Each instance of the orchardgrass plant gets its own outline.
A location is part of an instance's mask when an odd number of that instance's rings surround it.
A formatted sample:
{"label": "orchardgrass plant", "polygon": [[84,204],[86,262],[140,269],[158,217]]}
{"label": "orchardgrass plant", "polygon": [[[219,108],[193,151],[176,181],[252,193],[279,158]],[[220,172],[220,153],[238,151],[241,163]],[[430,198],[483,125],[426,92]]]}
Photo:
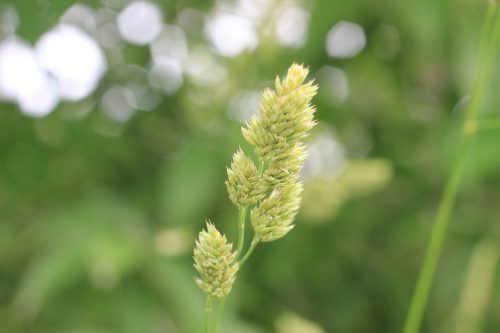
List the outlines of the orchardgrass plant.
{"label": "orchardgrass plant", "polygon": [[[299,179],[299,173],[307,155],[303,140],[316,123],[314,119],[315,109],[310,103],[318,88],[312,81],[304,83],[309,71],[301,65],[293,64],[289,69],[286,77],[282,80],[276,78],[274,90],[266,89],[263,93],[258,116],[254,115],[247,125],[241,129],[245,139],[253,148],[258,160],[258,166],[241,148],[235,153],[230,167],[227,171],[228,178],[226,184],[230,200],[239,209],[238,240],[236,250],[211,222],[207,222],[206,230],[200,232],[194,248],[194,266],[200,275],[195,282],[207,294],[204,333],[218,332],[225,300],[235,282],[238,271],[259,243],[274,241],[284,236],[294,227],[293,222],[299,208],[303,186]],[[253,240],[244,252],[245,227],[248,210],[253,231]],[[212,306],[215,299],[220,301],[215,326],[212,322]]]}

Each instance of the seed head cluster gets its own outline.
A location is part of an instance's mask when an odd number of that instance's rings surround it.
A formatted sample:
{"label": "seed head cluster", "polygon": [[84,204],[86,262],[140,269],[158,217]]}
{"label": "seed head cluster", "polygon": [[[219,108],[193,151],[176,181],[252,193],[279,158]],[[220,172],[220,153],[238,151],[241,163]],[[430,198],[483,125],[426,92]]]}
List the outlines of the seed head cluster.
{"label": "seed head cluster", "polygon": [[235,279],[239,264],[235,263],[236,255],[232,250],[232,245],[228,243],[226,237],[220,234],[213,224],[207,221],[207,229],[200,232],[194,248],[194,266],[201,276],[195,280],[199,287],[212,297],[217,298],[223,298],[230,292]]}
{"label": "seed head cluster", "polygon": [[[258,115],[254,115],[242,130],[245,140],[251,145],[258,160],[259,168],[240,148],[233,156],[231,166],[227,170],[228,178],[226,184],[230,200],[244,213],[250,208],[250,218],[256,240],[260,242],[270,242],[285,236],[293,227],[293,223],[300,205],[302,189],[302,184],[299,180],[299,174],[307,155],[304,140],[316,123],[314,119],[315,108],[310,103],[319,88],[311,81],[305,82],[309,69],[293,63],[284,79],[276,78],[274,89],[266,89],[263,93]],[[234,282],[239,265],[236,261],[236,253],[232,251],[232,247],[210,222],[205,230],[200,233],[194,251],[195,267],[201,276],[195,281],[208,295],[217,298],[222,298],[229,293]]]}
{"label": "seed head cluster", "polygon": [[262,178],[268,186],[271,192],[268,197],[262,200],[259,205],[251,210],[250,219],[256,235],[260,241],[266,242],[278,239],[285,235],[293,228],[292,224],[300,205],[300,197],[302,190],[302,185],[299,180],[299,174],[307,155],[303,141],[316,124],[314,117],[315,109],[310,103],[318,88],[312,81],[304,83],[309,71],[301,65],[295,64],[290,67],[284,80],[276,78],[274,90],[269,89],[264,91],[258,115],[254,115],[246,127],[242,128],[242,133],[247,142],[251,144],[261,163],[265,163],[267,167],[263,173]]}

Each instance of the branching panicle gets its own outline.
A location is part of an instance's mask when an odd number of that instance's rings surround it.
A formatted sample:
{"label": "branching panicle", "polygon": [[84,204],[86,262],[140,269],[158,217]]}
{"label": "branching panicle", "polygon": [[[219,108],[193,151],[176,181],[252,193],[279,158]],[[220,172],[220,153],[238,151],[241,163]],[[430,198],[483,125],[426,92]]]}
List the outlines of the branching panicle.
{"label": "branching panicle", "polygon": [[[242,130],[243,137],[253,148],[260,163],[260,168],[240,148],[233,156],[231,166],[227,170],[228,179],[225,183],[227,188],[230,200],[239,208],[240,216],[238,225],[239,235],[237,250],[233,252],[232,247],[213,225],[208,223],[207,230],[200,233],[194,251],[195,267],[201,275],[195,282],[208,294],[207,304],[211,304],[211,298],[224,298],[230,291],[239,268],[248,258],[258,243],[274,241],[284,236],[294,227],[293,223],[300,205],[302,189],[302,184],[299,180],[300,171],[307,157],[306,149],[303,141],[316,124],[314,117],[315,109],[310,103],[319,88],[311,81],[304,83],[309,71],[301,65],[293,64],[283,80],[276,78],[275,90],[269,89],[264,90],[259,110],[259,115],[254,115]],[[243,254],[245,235],[245,221],[250,208],[250,218],[254,233],[254,237],[246,252]],[[206,315],[207,323],[210,315]]]}

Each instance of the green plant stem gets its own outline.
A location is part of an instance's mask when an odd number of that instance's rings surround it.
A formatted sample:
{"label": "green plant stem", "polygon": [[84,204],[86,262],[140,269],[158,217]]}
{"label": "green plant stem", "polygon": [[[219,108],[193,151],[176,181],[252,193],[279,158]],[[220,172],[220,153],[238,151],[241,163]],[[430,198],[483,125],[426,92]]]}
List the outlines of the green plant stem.
{"label": "green plant stem", "polygon": [[439,206],[425,256],[406,320],[403,333],[418,333],[421,325],[422,319],[436,271],[437,266],[444,243],[450,219],[463,176],[467,158],[476,130],[476,120],[487,84],[488,74],[498,43],[495,39],[500,29],[500,15],[498,15],[495,23],[493,23],[498,6],[492,2],[489,6],[482,31],[479,59],[479,68],[471,100],[467,110],[463,136],[459,148],[458,155],[446,184]]}
{"label": "green plant stem", "polygon": [[246,217],[247,207],[243,207],[245,208],[240,209],[239,224],[238,222],[239,230],[238,242],[237,251],[236,249],[237,256],[240,256],[242,252],[244,244],[245,230]]}
{"label": "green plant stem", "polygon": [[226,299],[228,297],[225,297],[221,299],[219,305],[217,309],[215,326],[214,333],[218,333],[219,332],[222,319],[225,305]]}
{"label": "green plant stem", "polygon": [[[252,253],[255,248],[258,245],[259,241],[259,240],[255,235],[252,240],[251,244],[242,259],[241,258],[239,262],[240,268],[243,264],[249,257]],[[262,176],[264,168],[264,162],[261,162],[259,168],[259,174]],[[241,250],[237,252],[240,253],[240,252],[243,247],[241,244],[241,248],[239,247],[237,247]]]}
{"label": "green plant stem", "polygon": [[207,300],[205,308],[205,318],[204,333],[210,333],[210,319],[212,311],[213,298],[211,296],[207,296]]}
{"label": "green plant stem", "polygon": [[242,266],[245,261],[249,258],[255,248],[258,244],[259,243],[259,239],[258,238],[254,236],[254,237],[249,248],[244,256],[239,262],[240,267]]}
{"label": "green plant stem", "polygon": [[429,243],[428,244],[426,255],[423,263],[407,317],[404,333],[418,333],[420,327],[424,310],[428,299],[429,293],[446,236],[447,229],[454,204],[460,185],[464,169],[467,152],[469,151],[472,136],[468,136],[462,141],[459,157],[454,166],[450,177],[445,188],[445,191],[441,200]]}
{"label": "green plant stem", "polygon": [[[238,226],[239,231],[238,234],[238,240],[236,252],[238,257],[241,257],[245,241],[244,239],[245,235],[246,218],[248,207],[243,207],[240,211]],[[225,304],[227,297],[221,299],[219,306],[217,307],[216,316],[215,328],[214,333],[218,333],[219,332],[224,310]],[[254,237],[251,244],[249,248],[243,257],[239,262],[240,267],[248,258],[259,241]],[[264,164],[265,163],[261,162],[259,168],[259,175],[262,176],[264,168]]]}
{"label": "green plant stem", "polygon": [[[247,207],[243,207],[245,208],[240,209],[239,221],[238,226],[239,230],[238,237],[238,241],[236,253],[238,257],[241,256],[242,251],[244,246],[245,228],[246,218]],[[219,306],[217,307],[216,314],[215,330],[214,333],[218,333],[220,328],[220,324],[222,320],[226,298],[221,299]]]}
{"label": "green plant stem", "polygon": [[496,47],[497,42],[494,39],[498,29],[499,20],[494,21],[497,11],[497,4],[493,2],[490,2],[483,25],[481,32],[479,50],[479,69],[476,78],[473,92],[466,116],[467,121],[474,121],[479,111],[478,105],[483,99],[486,84],[487,84],[490,73],[491,61],[491,57],[493,57],[494,52],[492,52]]}

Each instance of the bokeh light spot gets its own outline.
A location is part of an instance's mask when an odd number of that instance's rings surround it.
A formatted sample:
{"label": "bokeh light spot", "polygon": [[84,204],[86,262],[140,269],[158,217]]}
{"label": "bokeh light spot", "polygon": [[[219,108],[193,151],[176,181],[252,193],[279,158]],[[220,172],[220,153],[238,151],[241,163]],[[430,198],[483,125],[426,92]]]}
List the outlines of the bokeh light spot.
{"label": "bokeh light spot", "polygon": [[337,106],[341,104],[346,100],[349,95],[349,86],[347,76],[343,70],[335,67],[329,66],[323,66],[318,73],[318,81],[321,87],[320,93],[322,97],[329,101],[332,105]]}
{"label": "bokeh light spot", "polygon": [[364,31],[361,26],[355,23],[346,21],[340,21],[328,32],[326,40],[326,49],[329,56],[336,58],[348,58],[356,56],[366,45],[366,39]]}
{"label": "bokeh light spot", "polygon": [[163,29],[159,36],[151,43],[150,47],[152,56],[154,61],[160,61],[164,58],[172,58],[177,60],[181,62],[181,63],[186,61],[188,56],[188,49],[186,37],[183,30],[177,26],[171,25],[166,25]]}
{"label": "bokeh light spot", "polygon": [[309,155],[302,171],[302,175],[305,179],[319,176],[325,179],[334,179],[340,175],[344,170],[346,166],[347,160],[345,149],[339,141],[338,142],[331,130],[325,130],[316,136],[312,142],[308,144]]}
{"label": "bokeh light spot", "polygon": [[247,90],[243,90],[239,92],[231,99],[228,111],[230,118],[238,121],[243,124],[249,121],[253,114],[257,113],[258,109],[261,99],[261,93],[257,91]]}
{"label": "bokeh light spot", "polygon": [[111,119],[118,122],[125,122],[130,119],[134,112],[134,110],[131,105],[135,105],[133,93],[128,89],[121,87],[112,87],[105,92],[101,99],[101,106],[105,114]]}
{"label": "bokeh light spot", "polygon": [[61,23],[77,26],[83,29],[87,29],[91,30],[95,29],[96,25],[96,18],[93,10],[89,6],[82,4],[77,3],[72,6],[64,13],[60,19]]}
{"label": "bokeh light spot", "polygon": [[145,1],[137,1],[128,5],[118,16],[117,20],[120,33],[124,40],[130,43],[138,45],[146,45],[150,43],[160,34],[163,25],[162,14],[159,8],[155,4]]}
{"label": "bokeh light spot", "polygon": [[3,42],[0,46],[0,93],[5,99],[15,101],[19,104],[22,112],[28,115],[38,117],[45,116],[53,110],[59,101],[59,96],[56,85],[43,68],[33,49],[25,43],[15,38],[11,38]]}
{"label": "bokeh light spot", "polygon": [[108,67],[103,53],[96,41],[78,28],[67,25],[59,25],[54,29],[44,34],[36,44],[36,51],[43,65],[57,81],[60,91],[61,97],[67,100],[75,101],[86,97],[93,92],[102,76]]}
{"label": "bokeh light spot", "polygon": [[167,94],[170,95],[174,93],[182,86],[183,80],[183,73],[181,64],[176,59],[170,58],[162,58],[161,60],[156,62],[151,69],[149,78],[150,84],[156,88],[160,89]]}
{"label": "bokeh light spot", "polygon": [[243,17],[226,13],[218,13],[208,21],[205,30],[207,36],[217,52],[222,55],[228,57],[234,57],[246,50],[253,50],[258,44],[258,38],[256,30],[253,24],[247,19]]}
{"label": "bokeh light spot", "polygon": [[307,36],[309,17],[309,13],[300,7],[296,6],[287,6],[277,15],[275,26],[275,34],[277,39],[280,44],[289,47],[298,48],[304,45]]}

